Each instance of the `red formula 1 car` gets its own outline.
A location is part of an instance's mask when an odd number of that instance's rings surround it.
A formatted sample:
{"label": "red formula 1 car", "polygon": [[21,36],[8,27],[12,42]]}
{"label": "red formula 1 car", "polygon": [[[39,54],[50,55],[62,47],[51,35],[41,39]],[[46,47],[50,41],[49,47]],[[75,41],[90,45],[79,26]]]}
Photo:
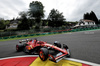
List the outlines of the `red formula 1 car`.
{"label": "red formula 1 car", "polygon": [[42,41],[37,41],[36,39],[34,40],[22,40],[18,42],[20,43],[16,45],[16,49],[18,52],[23,50],[25,52],[30,54],[34,54],[38,53],[41,60],[43,61],[47,60],[48,57],[49,59],[50,60],[54,62],[58,62],[59,61],[65,57],[70,57],[70,53],[67,45],[63,44],[58,43],[60,42],[55,41],[54,44],[50,44],[46,42]]}

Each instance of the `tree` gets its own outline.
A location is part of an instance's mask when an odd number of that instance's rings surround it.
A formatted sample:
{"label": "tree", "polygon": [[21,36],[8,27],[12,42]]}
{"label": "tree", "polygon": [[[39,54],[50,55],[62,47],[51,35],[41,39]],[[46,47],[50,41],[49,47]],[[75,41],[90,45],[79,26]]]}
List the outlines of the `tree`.
{"label": "tree", "polygon": [[25,16],[25,19],[24,17],[19,25],[18,23],[18,28],[17,26],[18,30],[29,30],[30,28],[29,27],[28,20]]}
{"label": "tree", "polygon": [[94,12],[92,11],[89,13],[84,14],[83,18],[86,19],[92,20],[95,21],[96,24],[99,24],[98,19]]}
{"label": "tree", "polygon": [[20,12],[19,15],[20,15],[21,23],[19,23],[17,29],[20,30],[26,30],[30,29],[29,24],[27,17],[27,13],[25,12]]}
{"label": "tree", "polygon": [[91,14],[88,13],[84,14],[84,19],[90,19],[90,15]]}
{"label": "tree", "polygon": [[0,30],[1,30],[5,29],[6,25],[5,27],[5,21],[2,19],[0,19]]}
{"label": "tree", "polygon": [[4,30],[6,27],[10,22],[9,20],[5,20],[2,18],[0,18],[0,30]]}
{"label": "tree", "polygon": [[91,18],[90,19],[94,21],[95,21],[96,24],[100,24],[98,22],[98,18],[97,17],[93,11],[91,11],[90,14]]}
{"label": "tree", "polygon": [[44,7],[43,4],[41,2],[37,1],[32,1],[29,6],[30,7],[29,12],[29,14],[30,18],[35,19],[35,23],[36,27],[40,28],[38,27],[40,27],[41,18],[45,17],[44,16],[44,9],[43,11]]}
{"label": "tree", "polygon": [[62,16],[62,12],[61,14],[58,10],[52,9],[50,13],[49,14],[48,18],[47,19],[49,23],[48,22],[48,26],[55,27],[59,27],[63,25],[64,25],[65,19],[63,15]]}
{"label": "tree", "polygon": [[27,18],[28,17],[28,13],[24,11],[20,12],[19,13],[20,19],[22,19],[26,17]]}

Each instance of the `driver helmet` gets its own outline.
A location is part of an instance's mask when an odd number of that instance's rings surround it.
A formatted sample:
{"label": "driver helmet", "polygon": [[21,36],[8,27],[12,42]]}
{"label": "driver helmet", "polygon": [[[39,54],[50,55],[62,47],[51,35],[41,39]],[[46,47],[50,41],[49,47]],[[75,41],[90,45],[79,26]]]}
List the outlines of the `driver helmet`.
{"label": "driver helmet", "polygon": [[54,44],[59,43],[59,41],[55,41]]}

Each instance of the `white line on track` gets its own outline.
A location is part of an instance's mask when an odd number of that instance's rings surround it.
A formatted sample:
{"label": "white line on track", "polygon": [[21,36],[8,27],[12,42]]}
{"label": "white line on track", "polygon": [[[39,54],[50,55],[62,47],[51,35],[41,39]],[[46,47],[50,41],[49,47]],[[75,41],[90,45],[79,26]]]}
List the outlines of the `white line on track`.
{"label": "white line on track", "polygon": [[26,57],[38,57],[38,55],[25,55],[21,56],[16,56],[3,58],[0,58],[0,60],[2,60],[14,58]]}

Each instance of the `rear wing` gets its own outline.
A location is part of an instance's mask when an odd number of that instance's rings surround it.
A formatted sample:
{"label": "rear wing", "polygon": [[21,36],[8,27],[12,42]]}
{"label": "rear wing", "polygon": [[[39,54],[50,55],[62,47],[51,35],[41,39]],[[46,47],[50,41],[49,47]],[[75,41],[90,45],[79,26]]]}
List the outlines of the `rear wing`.
{"label": "rear wing", "polygon": [[19,44],[20,43],[31,41],[31,39],[28,39],[24,40],[19,40]]}

